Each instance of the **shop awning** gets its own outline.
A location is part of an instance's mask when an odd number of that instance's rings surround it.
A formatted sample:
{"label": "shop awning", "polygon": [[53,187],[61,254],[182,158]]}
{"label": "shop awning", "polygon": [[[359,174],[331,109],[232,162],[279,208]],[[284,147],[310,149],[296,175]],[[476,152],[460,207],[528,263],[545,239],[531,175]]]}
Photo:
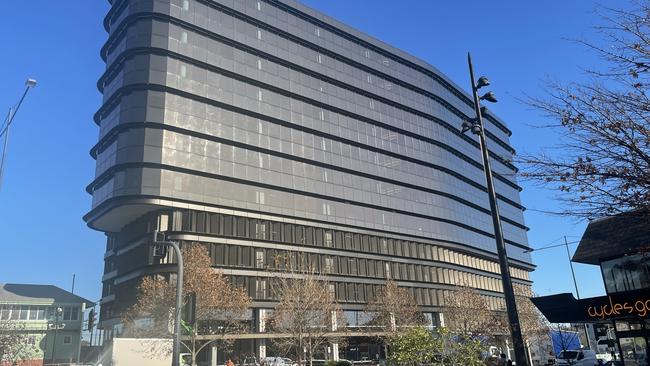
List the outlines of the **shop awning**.
{"label": "shop awning", "polygon": [[650,289],[639,290],[619,293],[608,296],[604,296],[581,299],[577,299],[570,293],[566,293],[530,298],[534,305],[542,312],[549,322],[554,323],[565,323],[598,322],[632,318],[641,319],[650,318]]}

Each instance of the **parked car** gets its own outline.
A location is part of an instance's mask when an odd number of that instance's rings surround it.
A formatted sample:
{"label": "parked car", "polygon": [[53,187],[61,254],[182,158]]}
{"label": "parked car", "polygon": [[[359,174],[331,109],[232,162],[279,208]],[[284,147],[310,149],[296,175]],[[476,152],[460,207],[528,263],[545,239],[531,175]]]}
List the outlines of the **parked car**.
{"label": "parked car", "polygon": [[238,366],[260,366],[260,364],[255,356],[245,356],[238,364]]}
{"label": "parked car", "polygon": [[597,364],[596,356],[594,350],[584,349],[578,350],[571,350],[561,351],[557,358],[557,365],[562,366],[592,366]]}
{"label": "parked car", "polygon": [[612,360],[605,363],[605,366],[623,366],[623,362],[619,360]]}

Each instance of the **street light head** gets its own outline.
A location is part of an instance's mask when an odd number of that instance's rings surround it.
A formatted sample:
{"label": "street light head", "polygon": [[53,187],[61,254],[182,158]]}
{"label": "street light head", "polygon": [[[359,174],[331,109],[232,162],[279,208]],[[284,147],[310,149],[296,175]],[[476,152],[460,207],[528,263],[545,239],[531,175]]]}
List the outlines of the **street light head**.
{"label": "street light head", "polygon": [[492,92],[488,92],[479,98],[482,100],[484,100],[492,103],[496,103],[497,101],[496,95]]}
{"label": "street light head", "polygon": [[476,87],[477,90],[485,86],[491,85],[487,77],[483,76],[482,76],[478,79]]}
{"label": "street light head", "polygon": [[35,87],[37,85],[37,81],[34,79],[29,78],[29,79],[26,80],[25,85],[29,88]]}
{"label": "street light head", "polygon": [[466,120],[462,123],[461,133],[466,133],[466,132],[471,130],[473,125],[470,121]]}

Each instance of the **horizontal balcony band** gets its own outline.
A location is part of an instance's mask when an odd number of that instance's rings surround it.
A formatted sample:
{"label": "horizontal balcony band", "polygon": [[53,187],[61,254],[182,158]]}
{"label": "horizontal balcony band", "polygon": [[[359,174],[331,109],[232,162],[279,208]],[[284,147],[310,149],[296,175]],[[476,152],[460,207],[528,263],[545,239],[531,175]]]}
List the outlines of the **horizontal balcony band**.
{"label": "horizontal balcony band", "polygon": [[[272,190],[329,201],[352,205],[365,208],[388,212],[393,212],[399,214],[443,223],[462,228],[490,238],[495,238],[494,234],[454,220],[427,215],[401,210],[397,210],[377,205],[343,199],[343,198],[324,195],[258,182],[211,173],[204,172],[180,167],[157,163],[146,162],[128,163],[114,165],[105,171],[86,187],[87,192],[91,194],[102,186],[112,178],[117,172],[132,168],[142,169],[147,168],[159,170],[165,170],[183,174],[225,181]],[[505,239],[504,241],[507,243],[525,250],[530,250],[527,246]]]}
{"label": "horizontal balcony band", "polygon": [[[496,252],[452,241],[422,237],[377,229],[373,229],[344,224],[336,224],[326,221],[292,217],[280,214],[262,213],[254,210],[225,208],[213,205],[207,206],[184,203],[182,208],[169,204],[168,200],[156,200],[156,206],[162,206],[158,210],[163,213],[171,210],[184,209],[234,216],[253,218],[263,221],[270,221],[282,223],[288,223],[326,230],[344,230],[349,233],[376,236],[380,236],[387,239],[413,241],[419,244],[431,245],[488,261],[497,262],[498,258]],[[179,235],[175,238],[200,241],[204,240],[208,241],[223,240],[235,243],[249,243],[246,245],[254,245],[258,242],[265,246],[291,245],[281,241],[267,240],[263,241],[247,238],[177,230],[175,231],[165,231],[170,235]],[[115,254],[120,255],[135,249],[140,245],[152,238],[150,232],[127,238],[129,244],[119,249]],[[367,252],[342,248],[333,248],[305,245],[300,248],[326,249],[331,250],[336,249],[334,254],[347,253],[351,256],[360,255],[366,256],[370,255],[387,256],[383,254],[374,254]],[[509,257],[510,266],[530,272],[537,267],[533,264],[513,257]],[[414,258],[387,254],[392,258],[399,262],[402,258],[404,263],[412,263]],[[493,272],[477,270],[488,274]],[[451,263],[442,261],[441,263]]]}
{"label": "horizontal balcony band", "polygon": [[[141,20],[156,20],[176,25],[194,32],[219,41],[247,52],[257,54],[283,64],[297,71],[305,70],[305,68],[286,61],[254,48],[235,41],[189,23],[162,13],[146,12],[130,14],[122,22],[118,30],[110,36],[104,47],[102,52],[105,61],[110,49],[124,37],[128,28]],[[381,73],[366,66],[329,51],[321,50],[323,54],[339,60],[348,60],[351,65],[385,79],[421,94],[439,103],[462,120],[469,120],[473,119],[436,94],[405,83],[401,80],[386,74]],[[439,119],[429,114],[375,95],[363,90],[362,94],[371,96],[376,99],[400,109],[440,124]],[[510,145],[486,129],[486,136],[506,150],[514,155],[515,151]],[[336,81],[337,85],[353,91],[358,88]],[[312,71],[308,71],[310,75],[317,75],[318,78],[336,80]],[[490,114],[486,113],[485,118],[490,121]],[[468,141],[476,142],[467,136]],[[443,127],[449,128],[445,121]],[[516,171],[516,167],[510,167]],[[112,64],[107,67],[112,68]],[[457,129],[451,126],[455,131]]]}
{"label": "horizontal balcony band", "polygon": [[[324,109],[351,116],[353,118],[363,120],[368,118],[328,104],[290,92],[285,89],[261,82],[257,80],[210,64],[163,48],[149,47],[138,47],[123,51],[107,69],[98,82],[98,89],[103,92],[104,86],[112,80],[123,68],[124,62],[138,55],[157,55],[172,58],[234,79],[272,91],[290,98],[296,99],[312,105],[316,105]],[[315,76],[324,81],[367,97],[377,99],[383,103],[419,116],[441,126],[465,142],[476,148],[480,148],[479,143],[465,134],[459,132],[458,128],[439,118],[392,101],[388,99],[374,95],[359,88],[345,84],[326,76]],[[512,163],[493,151],[489,151],[491,157],[512,171],[517,172],[518,170]],[[296,66],[300,71],[311,76],[318,74],[308,69]],[[274,58],[278,64],[289,63],[271,55],[265,54],[265,58]],[[492,136],[491,140],[502,145],[496,136]],[[416,138],[433,140],[416,134]],[[486,134],[489,138],[492,134],[486,129]],[[391,126],[394,130],[405,131],[399,128]],[[251,48],[250,52],[259,52]]]}
{"label": "horizontal balcony band", "polygon": [[[116,90],[95,114],[94,119],[96,124],[100,126],[102,117],[109,113],[118,106],[124,96],[136,91],[155,91],[169,93],[238,113],[248,115],[252,117],[275,123],[280,120],[266,115],[235,106],[164,85],[148,83],[138,83],[120,87]],[[340,110],[338,111],[319,102],[315,101],[310,101],[315,105],[330,109],[361,121],[378,126],[391,131],[423,141],[452,153],[478,169],[483,170],[482,164],[456,149],[447,144],[430,138],[424,137],[415,133],[403,130],[387,124]],[[497,173],[493,173],[494,177],[503,183],[519,191],[522,190],[520,186],[506,178],[501,174]],[[282,90],[272,90],[292,98],[310,100]],[[284,123],[285,126],[298,129],[298,125]],[[261,87],[266,85],[252,81],[251,84]],[[494,159],[494,153],[490,153],[490,157]],[[224,76],[229,76],[228,72],[224,72]]]}
{"label": "horizontal balcony band", "polygon": [[[443,172],[472,186],[484,192],[488,192],[485,186],[468,178],[461,174],[449,168],[411,157],[365,144],[307,127],[291,123],[286,121],[218,102],[214,102],[214,105],[227,110],[262,120],[285,127],[301,131],[334,141],[395,158]],[[120,134],[130,129],[145,128],[158,128],[203,138],[207,140],[216,141],[220,141],[224,139],[192,130],[184,129],[176,126],[154,122],[143,121],[145,122],[130,122],[118,124],[105,133],[103,137],[90,149],[90,156],[94,159],[114,142]],[[520,210],[525,211],[526,207],[498,193],[496,198]],[[186,98],[186,93],[176,94],[176,90],[168,93]],[[493,174],[499,179],[500,177],[497,173]],[[189,96],[196,100],[194,95]]]}
{"label": "horizontal balcony band", "polygon": [[[460,264],[456,264],[442,260],[424,259],[386,254],[378,254],[355,250],[344,249],[340,248],[294,244],[270,240],[250,239],[184,231],[165,231],[166,237],[170,240],[196,241],[204,243],[215,243],[258,248],[269,249],[334,256],[343,258],[352,257],[394,263],[411,264],[463,271],[469,273],[497,279],[501,278],[500,274]],[[440,246],[447,249],[451,249],[476,258],[486,259],[492,262],[499,260],[494,257],[479,255],[475,252],[465,250],[461,251],[454,247]],[[123,250],[119,250],[117,257],[136,249],[151,237],[146,234],[144,240],[136,240],[134,245],[129,245]],[[522,284],[532,284],[532,280],[511,276]],[[510,263],[511,266],[528,271],[530,268]],[[236,269],[241,267],[219,265],[219,267]],[[510,262],[518,260],[509,257]],[[325,271],[321,275],[330,275]],[[427,282],[414,280],[410,282]],[[369,275],[364,278],[373,278]]]}
{"label": "horizontal balcony band", "polygon": [[[251,270],[219,266],[212,266],[213,270],[220,271],[223,275],[228,276],[258,277],[265,278],[299,278],[303,277],[303,273],[287,273],[286,271],[264,270]],[[131,280],[137,279],[150,274],[176,273],[178,267],[174,264],[155,264],[143,266],[127,272],[115,278],[115,286],[119,285]],[[463,286],[458,285],[408,280],[393,280],[398,286],[408,288],[417,288],[454,291]],[[383,285],[389,280],[384,278],[374,278],[356,277],[328,274],[323,276],[330,282],[347,283],[370,285]],[[503,292],[476,288],[477,292],[490,296],[503,297]],[[528,286],[529,282],[513,279],[513,283],[516,283]]]}
{"label": "horizontal balcony band", "polygon": [[[294,8],[275,0],[262,0],[272,5],[287,11],[336,34],[355,43],[360,44],[369,49],[388,58],[396,61],[422,73],[430,77],[457,97],[468,106],[473,108],[473,102],[470,97],[453,85],[437,72],[431,69],[424,67],[388,51],[338,28],[306,14]],[[225,13],[254,24],[259,25],[260,21],[245,14],[212,2],[204,0],[197,0],[207,5],[217,9]],[[126,8],[127,0],[118,0],[111,8],[104,19],[104,26],[107,32],[110,32],[110,23],[112,18],[119,15]],[[370,73],[381,75],[396,81],[395,84],[400,85],[415,90],[421,94],[430,93],[418,87],[407,83],[375,69],[362,65],[366,68],[370,69]],[[334,58],[342,58],[339,54],[282,31],[282,35],[291,40],[297,38],[303,46],[307,44],[309,48],[315,49],[322,53],[331,53],[338,56]],[[497,127],[509,136],[513,133],[501,122],[490,115],[484,116]],[[264,23],[262,24],[274,31],[279,29]],[[350,60],[348,61],[358,64],[356,61]]]}
{"label": "horizontal balcony band", "polygon": [[[347,174],[374,180],[410,189],[445,197],[485,214],[490,214],[490,210],[456,195],[442,191],[428,188],[400,181],[366,173],[314,160],[304,158],[270,149],[263,148],[251,145],[190,130],[184,129],[169,125],[157,123],[146,122],[144,123],[137,123],[121,124],[117,126],[111,131],[120,130],[110,135],[111,139],[99,142],[108,147],[109,141],[115,141],[120,133],[133,129],[159,129],[169,131],[202,139],[223,144],[267,154],[286,159],[341,172]],[[500,216],[503,221],[521,229],[528,231],[528,227],[507,217]],[[464,178],[465,183],[470,179]]]}
{"label": "horizontal balcony band", "polygon": [[[152,195],[125,195],[107,199],[84,215],[83,219],[91,229],[107,231],[94,226],[97,220],[114,209],[118,209],[122,206],[137,205],[146,205],[151,206],[153,210],[188,209],[232,215],[252,216],[272,221],[287,222],[333,230],[348,230],[364,234],[375,235],[383,235],[387,238],[391,239],[416,241],[420,243],[438,246],[492,261],[496,258],[496,252],[456,241],[421,236],[380,229],[365,227],[342,223],[333,223],[329,221],[314,219],[298,218],[289,215],[264,212],[251,209],[237,208],[176,198],[170,198]],[[527,271],[534,271],[536,267],[533,263],[514,258],[507,257],[511,265]],[[144,241],[148,240],[151,236],[147,233],[140,236],[133,238],[133,246],[139,245]],[[125,221],[124,225],[129,224]]]}

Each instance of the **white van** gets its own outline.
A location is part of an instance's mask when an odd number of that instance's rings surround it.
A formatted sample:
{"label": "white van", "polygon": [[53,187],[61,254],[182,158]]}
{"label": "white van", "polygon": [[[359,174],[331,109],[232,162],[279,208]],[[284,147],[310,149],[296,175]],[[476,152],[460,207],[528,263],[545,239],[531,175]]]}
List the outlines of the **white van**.
{"label": "white van", "polygon": [[593,366],[597,364],[596,355],[594,351],[587,349],[581,350],[572,350],[562,351],[557,357],[557,366]]}

